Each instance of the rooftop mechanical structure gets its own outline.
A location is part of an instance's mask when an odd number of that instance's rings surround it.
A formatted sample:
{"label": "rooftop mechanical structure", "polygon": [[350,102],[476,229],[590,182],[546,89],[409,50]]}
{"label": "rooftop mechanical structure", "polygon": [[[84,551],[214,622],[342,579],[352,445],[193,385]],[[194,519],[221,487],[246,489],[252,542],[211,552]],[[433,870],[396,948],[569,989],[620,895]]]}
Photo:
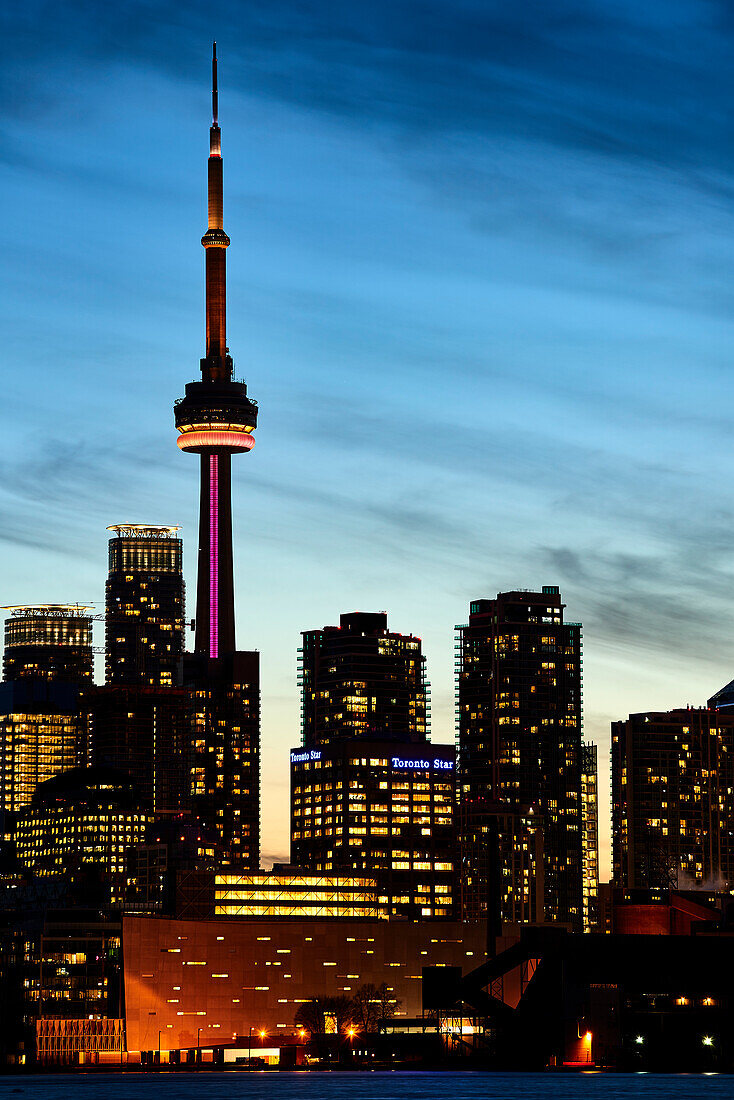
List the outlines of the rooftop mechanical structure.
{"label": "rooftop mechanical structure", "polygon": [[195,650],[212,658],[235,650],[231,499],[231,458],[233,454],[245,453],[254,447],[253,432],[257,424],[258,406],[247,394],[246,384],[233,379],[233,363],[226,340],[226,250],[231,242],[223,227],[223,171],[218,105],[216,42],[212,62],[212,118],[208,167],[208,228],[201,240],[206,255],[206,356],[200,360],[202,379],[186,385],[185,396],[175,403],[175,422],[179,435],[177,442],[180,449],[200,455],[200,509]]}

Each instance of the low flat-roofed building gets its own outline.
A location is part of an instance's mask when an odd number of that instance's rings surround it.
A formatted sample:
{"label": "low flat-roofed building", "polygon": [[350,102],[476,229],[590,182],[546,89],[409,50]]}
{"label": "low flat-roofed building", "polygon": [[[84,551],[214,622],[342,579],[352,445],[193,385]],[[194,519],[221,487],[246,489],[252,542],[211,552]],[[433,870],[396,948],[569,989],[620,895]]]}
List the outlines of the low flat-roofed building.
{"label": "low flat-roofed building", "polygon": [[368,878],[333,875],[315,875],[296,868],[260,873],[216,874],[214,884],[215,916],[279,918],[360,918],[373,920],[388,917],[387,906],[378,904],[377,882]]}
{"label": "low flat-roofed building", "polygon": [[252,1031],[264,1031],[273,1038],[295,1034],[294,1017],[300,1006],[318,996],[352,996],[362,985],[385,983],[396,1003],[396,1016],[415,1017],[421,1013],[422,968],[426,965],[462,966],[466,971],[485,961],[485,933],[481,923],[331,920],[183,920],[125,915],[123,919],[124,980],[127,1046],[129,1051],[157,1050],[160,1031],[162,1049],[181,1049],[210,1044]]}

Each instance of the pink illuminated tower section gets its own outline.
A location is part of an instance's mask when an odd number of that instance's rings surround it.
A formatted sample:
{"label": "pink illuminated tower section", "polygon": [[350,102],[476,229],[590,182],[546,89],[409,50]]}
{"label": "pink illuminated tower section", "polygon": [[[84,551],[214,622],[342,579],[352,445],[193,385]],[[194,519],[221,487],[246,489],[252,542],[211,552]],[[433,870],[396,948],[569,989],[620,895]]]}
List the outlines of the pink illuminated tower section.
{"label": "pink illuminated tower section", "polygon": [[218,533],[219,495],[218,470],[219,455],[210,453],[209,458],[209,593],[209,653],[211,657],[218,658],[219,642],[219,542]]}
{"label": "pink illuminated tower section", "polygon": [[257,424],[258,405],[247,396],[247,385],[233,379],[233,364],[226,341],[226,251],[230,241],[223,227],[223,171],[218,113],[217,62],[215,42],[212,61],[212,123],[210,129],[208,169],[208,228],[202,239],[206,261],[206,355],[200,362],[201,380],[186,385],[186,396],[175,403],[175,417],[179,449],[199,454],[201,480],[195,650],[212,659],[235,651],[231,497],[231,458],[233,454],[246,453],[254,446],[253,432]]}

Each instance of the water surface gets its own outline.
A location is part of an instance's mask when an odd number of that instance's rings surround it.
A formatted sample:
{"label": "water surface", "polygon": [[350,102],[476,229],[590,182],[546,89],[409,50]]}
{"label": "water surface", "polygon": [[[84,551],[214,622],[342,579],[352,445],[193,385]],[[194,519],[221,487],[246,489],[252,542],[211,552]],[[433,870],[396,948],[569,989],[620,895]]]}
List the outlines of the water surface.
{"label": "water surface", "polygon": [[734,1098],[734,1077],[723,1075],[689,1075],[564,1073],[520,1074],[469,1072],[271,1072],[243,1071],[222,1072],[98,1072],[0,1077],[0,1100],[384,1100],[520,1100],[683,1100],[687,1098]]}

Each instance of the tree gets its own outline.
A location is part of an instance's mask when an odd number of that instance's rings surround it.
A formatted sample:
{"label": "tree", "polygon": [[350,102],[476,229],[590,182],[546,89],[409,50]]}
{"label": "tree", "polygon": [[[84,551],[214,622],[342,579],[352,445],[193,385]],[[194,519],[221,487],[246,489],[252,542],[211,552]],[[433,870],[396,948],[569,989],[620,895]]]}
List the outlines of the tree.
{"label": "tree", "polygon": [[303,1029],[311,1035],[323,1035],[325,1031],[325,1026],[323,998],[315,998],[305,1003],[300,1005],[295,1014],[294,1021],[295,1026]]}
{"label": "tree", "polygon": [[378,987],[370,983],[362,986],[356,991],[352,1000],[352,1022],[361,1032],[376,1032],[381,1021],[392,1018],[401,1002],[393,996],[385,982]]}
{"label": "tree", "polygon": [[308,1031],[310,1035],[323,1035],[327,1033],[327,1019],[334,1019],[337,1033],[346,1031],[353,1021],[353,1003],[350,998],[343,996],[323,996],[314,998],[310,1001],[300,1006],[296,1012],[294,1019],[295,1026]]}

